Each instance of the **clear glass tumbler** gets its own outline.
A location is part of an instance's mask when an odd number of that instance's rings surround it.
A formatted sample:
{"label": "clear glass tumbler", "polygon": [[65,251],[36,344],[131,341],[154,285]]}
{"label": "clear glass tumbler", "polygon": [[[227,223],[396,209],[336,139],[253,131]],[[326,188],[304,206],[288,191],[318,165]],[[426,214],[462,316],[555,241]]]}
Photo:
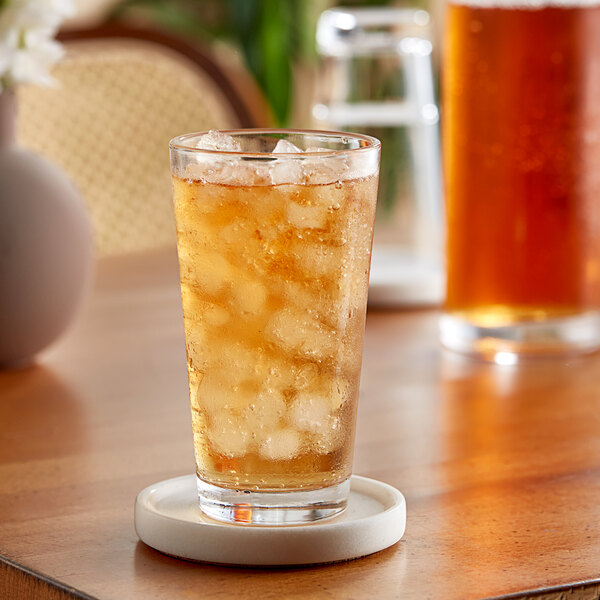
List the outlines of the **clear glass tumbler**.
{"label": "clear glass tumbler", "polygon": [[535,2],[535,6],[499,0],[483,3],[450,3],[448,10],[443,75],[443,140],[447,211],[447,290],[446,313],[441,322],[441,341],[447,348],[481,355],[497,362],[513,363],[525,356],[558,355],[593,351],[600,348],[600,105],[598,99],[600,92],[600,6],[574,2]]}
{"label": "clear glass tumbler", "polygon": [[442,223],[441,175],[438,120],[439,116],[434,90],[432,30],[428,13],[420,9],[385,7],[334,8],[321,13],[317,28],[317,46],[320,58],[312,119],[317,127],[356,131],[377,137],[383,142],[370,285],[369,304],[382,306],[440,304],[443,298]]}
{"label": "clear glass tumbler", "polygon": [[228,522],[271,525],[301,523],[335,515],[344,509],[349,491],[377,186],[380,144],[376,139],[363,135],[283,130],[245,130],[183,135],[171,141],[170,147],[189,382],[200,507],[209,517]]}

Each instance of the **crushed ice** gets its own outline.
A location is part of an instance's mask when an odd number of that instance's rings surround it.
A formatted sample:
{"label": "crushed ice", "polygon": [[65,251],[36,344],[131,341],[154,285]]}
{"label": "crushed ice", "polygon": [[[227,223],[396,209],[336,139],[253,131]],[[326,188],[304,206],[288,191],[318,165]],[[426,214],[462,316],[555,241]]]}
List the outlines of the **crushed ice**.
{"label": "crushed ice", "polygon": [[289,141],[285,139],[280,139],[272,151],[273,154],[290,153],[302,153],[301,149]]}
{"label": "crushed ice", "polygon": [[196,144],[196,148],[206,150],[224,151],[233,152],[241,152],[242,150],[241,144],[236,139],[218,130],[211,130],[199,138]]}
{"label": "crushed ice", "polygon": [[[370,156],[363,155],[353,157],[344,153],[324,160],[314,155],[331,152],[332,149],[310,146],[304,151],[286,139],[279,139],[271,153],[265,153],[265,159],[271,155],[273,159],[262,162],[251,160],[245,161],[238,158],[224,156],[218,160],[208,156],[199,154],[195,164],[188,165],[183,175],[186,179],[204,181],[209,183],[252,186],[257,185],[306,184],[327,184],[342,180],[363,177],[377,171],[377,165]],[[196,148],[203,150],[230,152],[244,152],[240,142],[224,132],[211,130],[197,139]],[[299,154],[299,160],[277,155]]]}

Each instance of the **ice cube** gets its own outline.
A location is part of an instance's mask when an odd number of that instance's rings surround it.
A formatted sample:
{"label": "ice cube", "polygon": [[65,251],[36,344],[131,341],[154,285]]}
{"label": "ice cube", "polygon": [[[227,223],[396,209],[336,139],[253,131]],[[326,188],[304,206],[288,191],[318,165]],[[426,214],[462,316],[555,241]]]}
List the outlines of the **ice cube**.
{"label": "ice cube", "polygon": [[269,434],[261,444],[259,450],[261,457],[268,460],[291,460],[299,453],[301,446],[301,437],[297,430],[289,428],[275,429]]}
{"label": "ice cube", "polygon": [[309,362],[297,365],[285,360],[277,359],[270,357],[268,360],[269,363],[264,385],[275,390],[279,390],[280,393],[307,389],[313,385],[318,376],[318,368],[315,363]]}
{"label": "ice cube", "polygon": [[275,313],[265,328],[265,336],[286,351],[314,358],[322,359],[333,356],[337,345],[336,331],[317,321],[303,311],[287,308]]}
{"label": "ice cube", "polygon": [[327,206],[319,205],[301,204],[291,201],[286,208],[286,216],[289,223],[293,226],[300,229],[322,229],[326,228],[329,211]]}
{"label": "ice cube", "polygon": [[211,417],[210,427],[207,432],[207,436],[210,443],[216,451],[225,456],[231,458],[242,456],[247,452],[251,437],[250,432],[246,426],[244,419],[225,411]]}
{"label": "ice cube", "polygon": [[267,288],[257,281],[246,278],[244,279],[240,278],[235,284],[232,290],[235,300],[235,305],[242,314],[250,314],[257,315],[264,309],[267,297]]}
{"label": "ice cube", "polygon": [[347,169],[345,179],[354,179],[367,177],[376,174],[379,168],[378,161],[378,153],[374,152],[350,152],[346,156]]}
{"label": "ice cube", "polygon": [[309,362],[298,366],[294,366],[293,370],[294,378],[294,387],[297,389],[304,389],[309,387],[314,383],[318,376],[318,367],[313,363]]}
{"label": "ice cube", "polygon": [[321,454],[327,454],[336,450],[341,446],[343,439],[341,424],[341,420],[337,417],[331,417],[328,422],[328,426],[327,430],[317,434],[314,434],[311,447]]}
{"label": "ice cube", "polygon": [[197,258],[205,253],[208,247],[208,239],[193,235],[187,232],[178,232],[178,253],[180,268],[180,272],[181,278],[193,284],[195,280],[195,276]]}
{"label": "ice cube", "polygon": [[[311,168],[318,169],[319,164],[326,166],[321,172],[315,172],[318,180],[320,175],[324,176],[328,172],[334,174],[334,168],[338,175],[337,180],[343,180],[360,178],[375,174],[378,168],[378,160],[377,153],[351,152],[338,155],[334,158],[325,160],[307,157],[307,165],[312,160]],[[335,149],[312,146],[306,148],[305,153],[320,153],[333,152]],[[324,179],[318,183],[327,183]],[[337,181],[334,178],[329,181]]]}
{"label": "ice cube", "polygon": [[228,245],[235,245],[239,244],[245,246],[254,235],[255,231],[255,228],[253,223],[245,219],[237,219],[224,225],[219,232],[219,238],[224,241]]}
{"label": "ice cube", "polygon": [[[278,185],[301,182],[303,174],[303,168],[300,160],[287,158],[285,159],[277,159],[269,164],[271,184]],[[274,154],[297,154],[302,153],[302,150],[286,139],[280,139],[277,143],[272,152]]]}
{"label": "ice cube", "polygon": [[214,160],[208,170],[207,168],[203,176],[205,181],[216,184],[242,186],[268,186],[272,184],[269,165],[261,164],[257,164],[252,161],[243,161],[236,158],[228,160]]}
{"label": "ice cube", "polygon": [[216,415],[234,405],[236,400],[236,395],[229,380],[221,375],[214,369],[203,375],[195,390],[195,396],[191,388],[191,400],[193,406],[212,415]]}
{"label": "ice cube", "polygon": [[294,367],[293,363],[278,356],[270,356],[268,359],[268,365],[265,377],[264,384],[267,387],[284,391],[295,387],[295,382]]}
{"label": "ice cube", "polygon": [[[251,162],[243,161],[236,157],[224,155],[211,155],[198,153],[194,158],[195,163],[188,165],[185,171],[185,177],[190,180],[196,180],[205,183],[229,185],[263,185],[270,184],[269,169],[263,166],[257,166]],[[196,147],[201,150],[228,152],[242,152],[242,147],[238,140],[220,131],[212,130],[198,139]]]}
{"label": "ice cube", "polygon": [[247,347],[238,342],[233,342],[225,337],[218,345],[216,341],[211,348],[212,352],[211,357],[215,360],[210,366],[222,372],[231,385],[238,385],[248,380],[252,380],[261,374],[264,369],[264,359],[261,355],[259,349]]}
{"label": "ice cube", "polygon": [[284,305],[293,304],[303,309],[310,309],[316,300],[312,287],[308,284],[290,280],[284,280],[275,282],[279,285],[278,292]]}
{"label": "ice cube", "polygon": [[270,163],[270,178],[273,185],[279,185],[296,183],[300,183],[303,179],[304,169],[301,161],[299,160],[286,158],[287,159],[278,159]]}
{"label": "ice cube", "polygon": [[225,284],[234,279],[234,272],[233,268],[229,262],[219,254],[215,252],[204,251],[195,256],[195,266],[193,275],[195,284],[204,292],[211,295],[218,293]]}
{"label": "ice cube", "polygon": [[250,401],[244,409],[243,416],[247,429],[253,433],[256,437],[261,438],[265,437],[261,433],[266,429],[270,431],[277,427],[286,409],[286,404],[283,395],[279,390],[266,386],[264,386],[255,397],[252,397]]}
{"label": "ice cube", "polygon": [[312,278],[321,278],[325,277],[336,278],[344,265],[346,260],[346,249],[333,246],[314,245],[313,247],[307,245],[302,248],[302,254],[299,261],[305,271],[306,276]]}
{"label": "ice cube", "polygon": [[234,138],[218,130],[210,130],[209,132],[199,138],[196,144],[196,148],[205,150],[209,150],[231,152],[242,152],[241,144]]}
{"label": "ice cube", "polygon": [[[219,240],[222,244],[223,252],[227,253],[233,264],[240,268],[239,278],[244,277],[244,273],[249,271],[264,276],[268,263],[268,259],[265,255],[265,241],[259,229],[259,224],[252,219],[240,217],[222,227],[219,233]],[[238,212],[242,212],[241,207]]]}
{"label": "ice cube", "polygon": [[329,399],[324,396],[307,392],[302,392],[297,394],[289,411],[289,415],[290,423],[296,428],[305,431],[316,433],[323,433],[329,429],[330,403]]}
{"label": "ice cube", "polygon": [[229,313],[223,308],[214,304],[208,303],[203,313],[202,320],[208,325],[214,327],[220,327],[224,325],[230,318]]}
{"label": "ice cube", "polygon": [[217,184],[250,185],[252,180],[253,174],[248,165],[236,160],[215,160],[207,170],[205,175],[206,181]]}
{"label": "ice cube", "polygon": [[223,189],[215,186],[208,186],[198,182],[181,179],[173,179],[174,190],[176,223],[178,231],[186,231],[194,235],[200,228],[203,234],[210,226],[206,219],[205,215],[213,212],[220,207],[224,198]]}
{"label": "ice cube", "polygon": [[283,153],[287,154],[292,153],[301,153],[302,150],[289,141],[285,139],[280,139],[277,143],[272,151],[273,154],[279,154]]}
{"label": "ice cube", "polygon": [[251,211],[253,220],[248,221],[253,225],[253,231],[262,239],[272,240],[276,238],[279,233],[278,229],[282,221],[283,209],[288,195],[286,190],[279,187],[267,186],[257,186],[245,191],[249,210]]}
{"label": "ice cube", "polygon": [[317,156],[307,156],[303,164],[303,172],[304,181],[313,185],[334,183],[341,180],[348,179],[348,162],[345,155],[335,155],[325,158],[320,158]]}
{"label": "ice cube", "polygon": [[313,283],[309,282],[283,281],[277,291],[284,305],[293,305],[307,313],[310,311],[321,321],[327,324],[331,327],[335,328],[347,317],[343,310],[329,291]]}

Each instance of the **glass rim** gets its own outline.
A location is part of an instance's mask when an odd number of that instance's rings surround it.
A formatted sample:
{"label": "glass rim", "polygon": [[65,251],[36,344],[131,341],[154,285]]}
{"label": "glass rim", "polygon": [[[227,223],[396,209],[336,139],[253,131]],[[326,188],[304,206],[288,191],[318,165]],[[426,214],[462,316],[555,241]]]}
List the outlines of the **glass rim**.
{"label": "glass rim", "polygon": [[246,135],[293,134],[318,136],[339,139],[347,138],[364,141],[368,144],[362,147],[339,149],[328,149],[320,151],[294,153],[252,152],[205,149],[184,144],[186,140],[208,134],[210,130],[183,134],[172,138],[169,143],[170,150],[181,150],[199,154],[220,155],[227,155],[242,158],[246,157],[263,159],[270,156],[292,158],[313,157],[317,156],[321,157],[338,156],[349,153],[377,150],[381,148],[381,142],[377,138],[365,134],[330,130],[290,129],[282,128],[247,128],[243,129],[216,129],[221,133],[229,135]]}

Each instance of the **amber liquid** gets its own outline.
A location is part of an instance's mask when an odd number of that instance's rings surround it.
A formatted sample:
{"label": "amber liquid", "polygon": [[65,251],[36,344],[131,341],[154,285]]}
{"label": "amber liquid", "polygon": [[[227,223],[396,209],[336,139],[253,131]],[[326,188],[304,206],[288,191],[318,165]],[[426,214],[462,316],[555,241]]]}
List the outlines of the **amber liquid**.
{"label": "amber liquid", "polygon": [[573,8],[547,7],[534,10],[474,7],[451,4],[448,11],[443,88],[443,126],[447,211],[447,311],[467,318],[479,324],[492,326],[578,313],[598,308],[600,273],[600,60],[600,7]]}
{"label": "amber liquid", "polygon": [[319,488],[340,482],[350,476],[361,360],[372,231],[376,194],[376,177],[325,185],[231,186],[174,178],[174,193],[193,428],[198,477],[212,484],[251,490],[286,490]]}

